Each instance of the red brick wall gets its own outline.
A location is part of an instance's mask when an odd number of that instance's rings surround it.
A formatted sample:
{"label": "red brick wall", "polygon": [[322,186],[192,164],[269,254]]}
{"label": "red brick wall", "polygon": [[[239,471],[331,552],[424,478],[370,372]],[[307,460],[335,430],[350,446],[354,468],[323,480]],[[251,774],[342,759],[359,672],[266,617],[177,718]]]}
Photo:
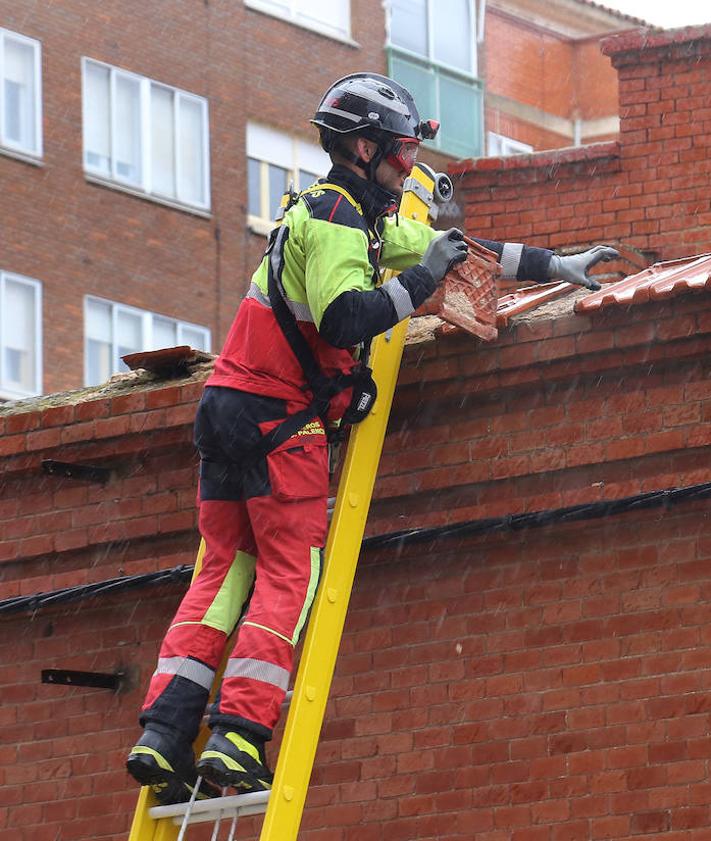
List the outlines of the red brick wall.
{"label": "red brick wall", "polygon": [[616,115],[619,107],[618,98],[618,78],[608,56],[600,52],[600,38],[593,38],[576,42],[573,63],[578,108],[582,119],[589,120]]}
{"label": "red brick wall", "polygon": [[[488,841],[585,839],[695,826],[694,841],[711,831],[708,803],[706,676],[711,585],[708,504],[700,501],[579,523],[414,544],[400,550],[367,550],[361,562],[307,810],[304,837],[324,841],[473,837]],[[706,451],[711,440],[710,322],[708,297],[688,297],[626,311],[534,321],[508,330],[496,345],[483,348],[460,336],[407,348],[369,526],[370,534],[566,506],[711,480]],[[191,563],[197,539],[194,524],[195,456],[188,440],[202,374],[189,381],[120,387],[94,401],[2,415],[4,474],[0,499],[0,599]],[[135,719],[161,636],[178,601],[180,587],[163,585],[5,617],[1,621],[0,826],[29,841],[64,839],[124,838],[136,792],[121,765],[137,731]],[[125,694],[39,684],[40,670],[45,669],[129,670],[132,688]],[[115,476],[105,486],[41,475],[42,458],[112,467]]]}
{"label": "red brick wall", "polygon": [[570,72],[574,49],[571,41],[541,28],[530,25],[495,9],[490,9],[487,14],[487,41],[486,68],[487,86],[490,91],[562,116],[567,116],[574,102],[575,92],[575,82]]}
{"label": "red brick wall", "polygon": [[522,240],[550,248],[613,240],[667,260],[711,249],[711,219],[705,187],[709,172],[709,134],[703,124],[709,115],[711,32],[703,27],[693,30],[681,30],[674,36],[647,36],[647,48],[642,50],[644,36],[613,36],[603,46],[618,70],[620,86],[620,143],[594,145],[560,153],[543,153],[529,159],[467,163],[451,167],[461,178],[458,200],[464,207],[466,229],[499,240]]}
{"label": "red brick wall", "polygon": [[[338,841],[478,838],[482,841],[554,841],[689,831],[683,838],[702,841],[711,830],[708,796],[708,665],[711,660],[711,534],[704,506],[687,506],[662,514],[657,511],[562,527],[439,543],[434,553],[423,546],[394,555],[368,555],[359,573],[303,825],[305,840]],[[136,731],[135,717],[160,637],[178,598],[174,587],[85,602],[3,622],[0,769],[0,829],[9,837],[34,841],[125,838],[137,795],[121,766]],[[42,668],[75,668],[109,672],[128,665],[141,687],[124,693],[38,684]],[[190,838],[209,838],[206,828],[190,832]],[[239,838],[255,837],[242,826]]]}

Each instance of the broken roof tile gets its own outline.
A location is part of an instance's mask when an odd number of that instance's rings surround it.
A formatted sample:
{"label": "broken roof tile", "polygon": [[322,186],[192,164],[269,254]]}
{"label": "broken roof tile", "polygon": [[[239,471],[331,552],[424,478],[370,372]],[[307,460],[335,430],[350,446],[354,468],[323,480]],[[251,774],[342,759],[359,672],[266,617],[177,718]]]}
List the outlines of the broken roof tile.
{"label": "broken roof tile", "polygon": [[657,263],[616,283],[604,285],[602,289],[576,302],[575,311],[580,314],[588,314],[611,306],[640,304],[672,297],[694,291],[711,290],[711,254],[704,254],[677,260]]}
{"label": "broken roof tile", "polygon": [[187,345],[149,351],[144,351],[128,354],[122,357],[123,362],[133,371],[140,369],[148,370],[160,378],[167,378],[184,375],[191,363],[208,361],[214,358],[211,354],[195,349]]}
{"label": "broken roof tile", "polygon": [[547,302],[570,292],[576,288],[574,284],[566,282],[555,282],[546,284],[539,284],[535,286],[522,288],[502,296],[498,300],[497,306],[496,323],[498,328],[503,328],[507,326],[510,319],[514,316],[535,308]]}

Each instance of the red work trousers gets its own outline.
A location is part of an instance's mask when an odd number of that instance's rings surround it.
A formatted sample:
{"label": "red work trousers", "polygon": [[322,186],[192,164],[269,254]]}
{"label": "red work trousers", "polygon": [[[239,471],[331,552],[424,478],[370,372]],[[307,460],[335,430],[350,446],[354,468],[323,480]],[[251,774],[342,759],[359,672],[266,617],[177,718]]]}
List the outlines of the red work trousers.
{"label": "red work trousers", "polygon": [[[327,524],[328,469],[325,436],[312,433],[317,424],[310,425],[308,434],[294,436],[259,464],[243,472],[238,466],[239,451],[229,446],[233,438],[241,449],[268,416],[284,411],[283,402],[215,387],[207,388],[196,420],[196,441],[203,457],[200,486],[199,527],[206,546],[201,571],[185,595],[163,641],[140,719],[144,725],[154,721],[175,728],[192,740],[197,733],[210,688],[224,652],[228,636],[239,622],[236,644],[227,662],[219,694],[210,714],[211,726],[244,727],[268,739],[279,717],[293,662],[294,648],[303,629],[317,588]],[[229,436],[219,425],[229,423]]]}

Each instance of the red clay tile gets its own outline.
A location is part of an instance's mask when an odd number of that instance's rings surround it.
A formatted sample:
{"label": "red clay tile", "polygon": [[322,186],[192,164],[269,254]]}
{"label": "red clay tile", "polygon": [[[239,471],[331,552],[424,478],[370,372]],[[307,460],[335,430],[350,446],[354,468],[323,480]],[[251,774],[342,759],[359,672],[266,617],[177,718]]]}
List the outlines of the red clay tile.
{"label": "red clay tile", "polygon": [[657,263],[638,273],[630,276],[616,283],[606,285],[600,290],[576,302],[575,307],[576,313],[585,314],[616,305],[634,305],[668,298],[694,291],[711,290],[711,254],[705,254],[672,261]]}
{"label": "red clay tile", "polygon": [[196,359],[196,352],[188,345],[179,346],[152,351],[142,351],[125,355],[121,358],[132,371],[142,368],[162,376],[171,376],[183,371],[187,363]]}
{"label": "red clay tile", "polygon": [[453,267],[435,292],[422,307],[417,310],[415,315],[435,315],[454,327],[458,327],[476,336],[484,341],[494,341],[498,335],[496,324],[496,280],[502,271],[497,259],[497,255],[465,236],[469,249],[467,260]]}
{"label": "red clay tile", "polygon": [[496,319],[497,327],[501,329],[507,326],[510,319],[514,316],[537,307],[549,301],[575,290],[576,285],[566,282],[555,282],[547,284],[539,284],[535,286],[523,288],[502,296],[498,299]]}

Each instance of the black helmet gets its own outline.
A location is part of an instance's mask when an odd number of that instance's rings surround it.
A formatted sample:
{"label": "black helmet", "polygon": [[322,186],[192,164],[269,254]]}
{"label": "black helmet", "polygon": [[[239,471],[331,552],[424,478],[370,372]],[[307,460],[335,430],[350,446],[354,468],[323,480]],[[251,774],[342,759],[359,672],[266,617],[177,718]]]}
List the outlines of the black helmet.
{"label": "black helmet", "polygon": [[334,136],[357,132],[368,136],[377,141],[385,135],[419,140],[434,138],[439,125],[434,121],[421,121],[416,105],[410,93],[396,81],[376,73],[360,72],[341,78],[330,87],[321,101],[311,122],[320,128],[322,146],[328,153],[333,146]]}

